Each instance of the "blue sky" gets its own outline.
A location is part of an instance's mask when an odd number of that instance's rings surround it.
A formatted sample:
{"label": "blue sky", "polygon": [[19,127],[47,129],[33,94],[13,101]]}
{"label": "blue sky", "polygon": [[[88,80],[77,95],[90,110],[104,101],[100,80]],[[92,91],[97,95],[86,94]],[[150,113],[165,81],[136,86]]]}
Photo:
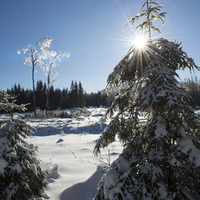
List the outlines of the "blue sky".
{"label": "blue sky", "polygon": [[[84,89],[88,92],[96,92],[105,88],[107,78],[115,66],[125,54],[131,45],[128,41],[130,37],[131,31],[129,27],[124,30],[123,28],[128,18],[134,16],[140,12],[141,5],[143,4],[143,0],[0,0],[0,89],[5,90],[18,83],[25,88],[32,88],[31,71],[30,66],[24,65],[25,54],[18,55],[16,52],[29,44],[34,44],[41,38],[45,36],[53,38],[51,49],[58,51],[56,52],[65,51],[70,52],[71,57],[63,60],[57,70],[59,74],[59,80],[53,85],[60,88],[67,87],[69,88],[72,80],[81,81]],[[161,37],[182,42],[183,50],[187,52],[188,56],[193,58],[198,66],[200,66],[200,14],[199,10],[200,6],[200,1],[194,0],[157,0],[166,7],[162,10],[167,12],[165,20],[165,27],[161,28],[162,34],[154,34],[157,38]],[[34,79],[45,81],[45,73],[38,69]],[[181,79],[191,77],[188,71],[184,72],[179,72]],[[196,72],[196,76],[200,78],[200,72]]]}

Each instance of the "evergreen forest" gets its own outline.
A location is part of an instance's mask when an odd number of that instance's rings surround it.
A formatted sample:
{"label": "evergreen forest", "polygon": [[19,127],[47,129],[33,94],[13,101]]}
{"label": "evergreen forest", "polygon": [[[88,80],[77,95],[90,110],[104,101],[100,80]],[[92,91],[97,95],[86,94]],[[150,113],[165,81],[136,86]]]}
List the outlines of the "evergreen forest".
{"label": "evergreen forest", "polygon": [[[62,89],[56,88],[52,85],[51,86],[49,92],[49,105],[48,110],[64,109],[69,108],[94,106],[95,107],[104,106],[108,106],[109,105],[109,101],[107,97],[106,93],[101,92],[99,91],[96,93],[91,93],[89,94],[84,91],[83,87],[81,82],[73,81],[72,80],[71,85],[69,90],[67,87]],[[11,89],[7,89],[7,93],[16,96],[16,104],[20,105],[21,104],[29,104],[25,107],[27,107],[27,111],[32,111],[34,110],[33,105],[33,91],[30,89],[25,89],[19,84],[15,84]],[[42,110],[46,110],[46,102],[47,88],[46,83],[42,82],[44,81],[39,80],[36,84],[36,107]]]}
{"label": "evergreen forest", "polygon": [[[111,104],[113,97],[108,96],[106,92],[99,91],[95,93],[87,93],[85,92],[81,82],[73,81],[71,83],[70,90],[66,87],[62,89],[56,88],[52,85],[51,85],[49,93],[49,110],[63,109],[79,107],[85,107],[92,106],[96,107],[103,106],[108,106]],[[34,111],[33,104],[33,91],[30,89],[24,89],[20,84],[16,84],[8,90],[7,88],[7,93],[16,96],[16,104],[20,105],[21,104],[27,104],[27,111]],[[192,98],[191,99],[190,104],[193,108],[200,107],[200,83],[196,76],[195,78],[191,77],[191,79],[186,80],[181,83],[185,88]],[[46,110],[46,92],[47,88],[46,83],[39,79],[36,84],[36,107],[42,110]]]}

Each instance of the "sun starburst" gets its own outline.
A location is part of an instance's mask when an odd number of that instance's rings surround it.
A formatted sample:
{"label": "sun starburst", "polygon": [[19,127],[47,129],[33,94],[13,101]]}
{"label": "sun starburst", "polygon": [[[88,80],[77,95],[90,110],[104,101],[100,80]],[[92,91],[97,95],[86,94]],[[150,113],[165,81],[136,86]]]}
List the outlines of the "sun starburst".
{"label": "sun starburst", "polygon": [[142,50],[146,48],[147,42],[147,38],[142,35],[140,35],[136,36],[133,40],[133,44],[137,49]]}

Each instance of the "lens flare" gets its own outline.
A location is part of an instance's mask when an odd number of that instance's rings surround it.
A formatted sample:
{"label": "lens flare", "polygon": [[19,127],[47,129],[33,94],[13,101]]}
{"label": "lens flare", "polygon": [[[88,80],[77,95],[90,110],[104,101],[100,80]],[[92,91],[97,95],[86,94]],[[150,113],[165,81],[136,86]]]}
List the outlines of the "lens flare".
{"label": "lens flare", "polygon": [[146,47],[147,41],[147,40],[144,36],[140,35],[141,36],[137,36],[137,37],[133,39],[133,44],[136,48],[140,49],[144,49]]}

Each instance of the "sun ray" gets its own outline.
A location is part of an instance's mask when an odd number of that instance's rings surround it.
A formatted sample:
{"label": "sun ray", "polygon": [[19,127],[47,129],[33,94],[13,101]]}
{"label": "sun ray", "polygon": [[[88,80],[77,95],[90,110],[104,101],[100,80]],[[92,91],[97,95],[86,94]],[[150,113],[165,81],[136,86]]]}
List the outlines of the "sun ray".
{"label": "sun ray", "polygon": [[141,50],[146,48],[147,40],[147,38],[142,35],[139,35],[133,39],[133,44],[137,49]]}

